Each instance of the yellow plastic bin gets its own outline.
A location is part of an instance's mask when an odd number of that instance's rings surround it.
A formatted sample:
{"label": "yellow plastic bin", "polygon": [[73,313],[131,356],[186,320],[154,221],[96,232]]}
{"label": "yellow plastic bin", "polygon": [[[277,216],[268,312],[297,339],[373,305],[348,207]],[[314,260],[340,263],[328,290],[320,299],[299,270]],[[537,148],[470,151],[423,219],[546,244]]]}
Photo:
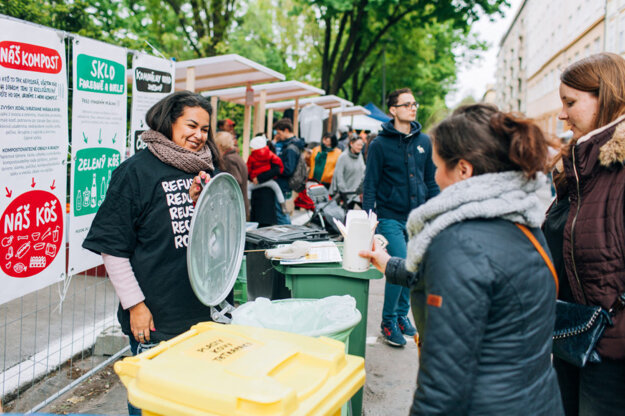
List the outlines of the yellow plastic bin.
{"label": "yellow plastic bin", "polygon": [[255,415],[339,415],[341,407],[365,384],[364,358],[344,354],[344,343],[325,337],[316,338],[268,329],[206,322],[195,325],[187,332],[137,356],[127,358],[115,364],[115,370],[128,391],[128,398],[133,405],[142,409],[144,415],[250,416]]}

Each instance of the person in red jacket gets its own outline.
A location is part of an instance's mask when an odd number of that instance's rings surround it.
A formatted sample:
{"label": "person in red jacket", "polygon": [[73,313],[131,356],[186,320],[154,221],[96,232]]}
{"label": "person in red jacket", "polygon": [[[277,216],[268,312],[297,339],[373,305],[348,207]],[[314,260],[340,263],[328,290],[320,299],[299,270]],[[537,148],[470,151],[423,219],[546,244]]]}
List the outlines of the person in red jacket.
{"label": "person in red jacket", "polygon": [[250,199],[252,191],[262,187],[269,187],[274,191],[276,198],[282,207],[283,213],[285,209],[285,198],[277,182],[272,179],[264,182],[259,182],[258,176],[273,169],[277,168],[278,172],[283,174],[284,168],[282,160],[268,148],[266,136],[261,135],[252,139],[250,143],[251,152],[247,161],[248,175],[251,182],[248,187],[248,195]]}

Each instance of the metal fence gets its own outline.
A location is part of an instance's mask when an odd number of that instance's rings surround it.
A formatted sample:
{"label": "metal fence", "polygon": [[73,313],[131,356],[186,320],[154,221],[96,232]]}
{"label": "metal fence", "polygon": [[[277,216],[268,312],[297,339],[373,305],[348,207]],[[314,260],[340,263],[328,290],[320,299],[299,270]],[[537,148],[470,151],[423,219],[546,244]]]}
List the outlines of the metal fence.
{"label": "metal fence", "polygon": [[[67,369],[72,373],[74,365],[80,362],[80,374],[99,369],[100,361],[95,360],[91,352],[97,337],[103,330],[116,323],[117,297],[102,266],[89,271],[20,298],[0,306],[0,361],[2,368],[0,375],[0,395],[3,404],[11,402],[13,408],[19,402],[25,391],[35,386],[38,381],[52,373]],[[67,386],[55,386],[56,391],[49,391],[45,402],[59,395]]]}

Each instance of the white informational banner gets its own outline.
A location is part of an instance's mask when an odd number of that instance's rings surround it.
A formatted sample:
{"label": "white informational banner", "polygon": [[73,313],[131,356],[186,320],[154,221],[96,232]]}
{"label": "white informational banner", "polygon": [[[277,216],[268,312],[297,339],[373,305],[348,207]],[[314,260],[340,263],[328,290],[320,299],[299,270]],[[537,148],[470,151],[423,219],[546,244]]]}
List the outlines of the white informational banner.
{"label": "white informational banner", "polygon": [[132,92],[130,156],[146,147],[140,137],[143,132],[148,129],[145,119],[146,112],[157,102],[162,98],[174,91],[175,67],[175,62],[145,54],[138,53],[133,56],[133,77]]}
{"label": "white informational banner", "polygon": [[65,247],[66,168],[68,144],[67,111],[67,76],[63,36],[54,31],[0,17],[0,174],[1,182],[0,207],[2,232],[0,238],[0,304],[4,303],[64,279],[66,258]]}
{"label": "white informational banner", "polygon": [[72,152],[70,212],[68,275],[74,275],[103,263],[100,256],[82,248],[82,244],[89,230],[92,221],[105,196],[112,172],[121,162],[125,154],[126,142],[127,100],[126,81],[126,49],[84,38],[76,37],[73,42]]}

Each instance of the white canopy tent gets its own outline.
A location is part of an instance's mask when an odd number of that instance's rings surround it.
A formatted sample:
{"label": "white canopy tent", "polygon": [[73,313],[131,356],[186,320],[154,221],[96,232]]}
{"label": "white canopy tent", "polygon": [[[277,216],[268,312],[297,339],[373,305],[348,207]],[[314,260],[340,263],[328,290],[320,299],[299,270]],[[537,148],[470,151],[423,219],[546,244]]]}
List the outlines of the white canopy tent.
{"label": "white canopy tent", "polygon": [[353,106],[353,103],[335,95],[327,95],[319,97],[307,98],[300,100],[291,100],[269,104],[265,107],[271,111],[283,111],[290,108],[294,108],[294,118],[293,122],[295,130],[295,135],[297,135],[298,116],[299,108],[307,104],[314,104],[329,110],[328,126],[328,130],[331,130],[332,126],[331,121],[332,119],[333,109],[343,107],[349,107]]}
{"label": "white canopy tent", "polygon": [[[302,99],[297,103],[301,106],[312,103],[324,108],[328,109],[342,107],[348,107],[353,106],[353,103],[335,95],[324,95],[324,96]],[[295,108],[296,100],[287,100],[289,101],[275,102],[266,106],[267,109],[272,109],[276,111],[283,111],[290,108]]]}
{"label": "white canopy tent", "polygon": [[176,90],[202,91],[220,89],[250,84],[264,83],[285,80],[285,75],[236,54],[224,55],[177,62],[176,66],[175,85]]}
{"label": "white canopy tent", "polygon": [[349,106],[347,107],[341,107],[333,109],[333,113],[341,116],[342,117],[361,115],[367,116],[372,113],[368,110],[362,106]]}
{"label": "white canopy tent", "polygon": [[265,110],[272,104],[266,104],[275,101],[289,99],[299,100],[300,97],[308,97],[321,94],[324,94],[324,90],[314,87],[298,81],[285,81],[281,82],[243,87],[214,90],[205,92],[204,95],[230,102],[245,105],[243,136],[243,158],[246,159],[249,151],[250,128],[251,118],[251,106],[254,105],[254,112],[255,116],[254,125],[254,132],[266,131],[267,137],[271,139],[273,110],[269,110],[268,121],[268,125],[264,126],[265,114]]}
{"label": "white canopy tent", "polygon": [[361,106],[354,106],[352,107],[342,107],[334,110],[334,113],[338,114],[339,118],[338,122],[339,126],[350,126],[356,130],[368,130],[374,132],[379,131],[383,123],[380,121],[373,118],[369,117],[370,111]]}
{"label": "white canopy tent", "polygon": [[378,132],[381,128],[383,122],[372,118],[365,115],[353,115],[355,116],[340,117],[339,122],[339,126],[345,126],[349,125],[355,130],[368,130],[371,132]]}
{"label": "white canopy tent", "polygon": [[[281,81],[285,79],[284,75],[262,65],[236,54],[230,54],[184,61],[176,62],[175,83],[176,90],[187,90],[197,92],[220,89],[244,85],[249,87],[253,84],[266,82]],[[214,135],[216,133],[218,97],[212,97],[211,102],[213,109],[211,124]]]}

